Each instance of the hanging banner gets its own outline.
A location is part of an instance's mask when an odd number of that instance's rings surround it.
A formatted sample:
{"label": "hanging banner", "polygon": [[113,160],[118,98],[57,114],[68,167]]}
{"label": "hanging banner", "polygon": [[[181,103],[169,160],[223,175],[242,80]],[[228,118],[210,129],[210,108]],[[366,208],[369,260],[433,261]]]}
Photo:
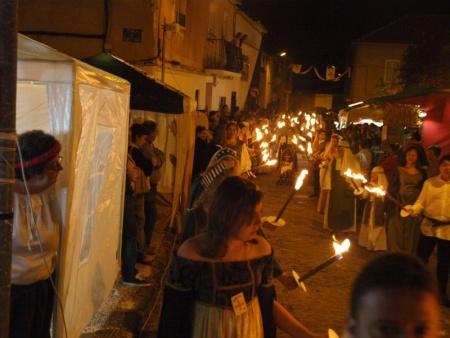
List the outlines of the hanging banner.
{"label": "hanging banner", "polygon": [[417,112],[415,106],[411,105],[399,105],[388,103],[386,103],[383,108],[384,108],[384,115],[383,124],[387,126],[413,127],[417,125]]}
{"label": "hanging banner", "polygon": [[295,64],[291,65],[292,72],[297,73],[295,74],[300,74],[302,66],[301,64]]}
{"label": "hanging banner", "polygon": [[335,78],[335,74],[336,68],[334,67],[327,67],[326,72],[326,79],[329,80],[333,79]]}

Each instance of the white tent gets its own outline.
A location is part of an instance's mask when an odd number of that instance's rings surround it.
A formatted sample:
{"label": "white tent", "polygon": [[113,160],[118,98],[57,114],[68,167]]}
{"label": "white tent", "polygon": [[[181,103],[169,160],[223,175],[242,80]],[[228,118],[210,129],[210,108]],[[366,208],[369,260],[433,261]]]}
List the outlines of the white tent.
{"label": "white tent", "polygon": [[78,337],[97,309],[110,293],[119,272],[118,252],[122,219],[122,200],[128,129],[130,86],[129,82],[81,62],[19,34],[18,41],[17,111],[17,133],[33,129],[41,129],[52,134],[61,141],[64,170],[61,174],[57,189],[63,214],[62,244],[58,280],[58,288],[64,311],[65,329],[63,323],[63,318],[59,310],[54,324],[56,337],[66,337],[63,330],[67,330],[68,337]]}
{"label": "white tent", "polygon": [[147,120],[152,120],[158,123],[160,133],[155,141],[155,146],[164,151],[166,158],[165,164],[160,168],[161,176],[158,185],[158,194],[157,198],[158,218],[154,230],[159,231],[167,227],[176,228],[179,232],[181,228],[181,218],[187,206],[187,199],[191,181],[191,176],[195,138],[195,127],[201,120],[195,110],[196,101],[185,94],[163,83],[136,67],[108,53],[102,53],[82,60],[92,65],[128,80],[131,84],[130,111],[131,123],[137,122],[141,123]]}

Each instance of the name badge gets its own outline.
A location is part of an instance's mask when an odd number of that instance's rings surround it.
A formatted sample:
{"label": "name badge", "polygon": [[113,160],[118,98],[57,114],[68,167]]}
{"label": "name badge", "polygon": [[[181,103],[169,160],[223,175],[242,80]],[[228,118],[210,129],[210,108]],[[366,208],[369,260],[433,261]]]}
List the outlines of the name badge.
{"label": "name badge", "polygon": [[238,316],[246,312],[247,312],[247,308],[243,292],[240,292],[232,297],[231,300],[236,317],[237,316]]}

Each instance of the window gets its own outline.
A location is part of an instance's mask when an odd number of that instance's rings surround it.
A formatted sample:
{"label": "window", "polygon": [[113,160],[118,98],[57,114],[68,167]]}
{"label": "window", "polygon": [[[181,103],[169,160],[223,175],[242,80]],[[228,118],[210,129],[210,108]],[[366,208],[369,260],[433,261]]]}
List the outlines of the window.
{"label": "window", "polygon": [[173,20],[181,26],[185,27],[186,25],[186,4],[187,0],[175,0],[175,20]]}
{"label": "window", "polygon": [[209,12],[208,31],[208,37],[210,38],[212,38],[216,37],[216,25],[217,19],[216,21],[217,4],[216,4],[212,2],[210,3]]}
{"label": "window", "polygon": [[398,78],[400,66],[400,61],[398,60],[386,60],[385,65],[384,82],[387,83],[396,83],[398,82]]}
{"label": "window", "polygon": [[229,16],[228,12],[225,11],[223,15],[222,32],[222,37],[223,39],[227,39],[228,26]]}

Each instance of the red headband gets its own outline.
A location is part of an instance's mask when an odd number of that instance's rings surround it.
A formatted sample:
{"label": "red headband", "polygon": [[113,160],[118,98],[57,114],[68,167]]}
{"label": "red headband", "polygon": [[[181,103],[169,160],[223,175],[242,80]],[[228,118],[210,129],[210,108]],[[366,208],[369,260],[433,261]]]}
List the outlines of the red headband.
{"label": "red headband", "polygon": [[61,149],[61,145],[59,141],[57,140],[56,139],[56,143],[46,152],[42,154],[27,161],[23,161],[22,163],[19,159],[19,161],[15,163],[15,169],[19,169],[23,166],[24,168],[28,168],[33,167],[46,162],[50,159],[54,157],[59,153]]}

